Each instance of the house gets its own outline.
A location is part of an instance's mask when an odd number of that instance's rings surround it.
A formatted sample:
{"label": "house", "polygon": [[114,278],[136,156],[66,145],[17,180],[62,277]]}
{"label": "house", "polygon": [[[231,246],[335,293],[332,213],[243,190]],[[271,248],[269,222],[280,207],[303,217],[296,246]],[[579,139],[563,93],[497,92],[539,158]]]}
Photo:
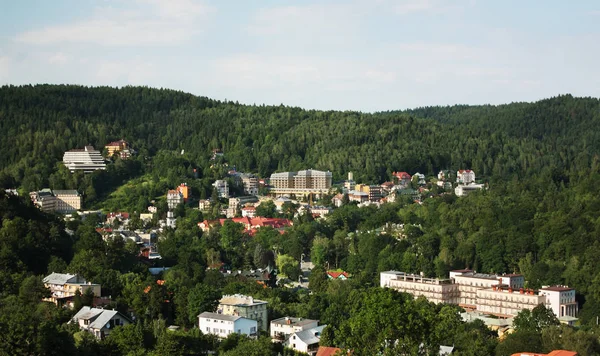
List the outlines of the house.
{"label": "house", "polygon": [[235,316],[239,316],[250,319],[255,320],[259,329],[266,331],[268,326],[267,301],[257,300],[250,296],[236,294],[234,295],[225,295],[221,298],[220,303],[217,309],[217,313],[225,315]]}
{"label": "house", "polygon": [[259,188],[258,178],[252,174],[242,173],[241,172],[238,176],[241,181],[243,188],[244,194],[253,195],[258,195],[258,186]]}
{"label": "house", "polygon": [[557,317],[562,322],[561,318],[568,317],[576,317],[578,312],[578,305],[575,294],[575,289],[560,285],[554,286],[543,286],[538,292],[546,297],[546,306],[552,310]]}
{"label": "house", "polygon": [[327,275],[328,279],[333,280],[346,280],[349,278],[349,274],[347,272],[343,271],[327,271]]}
{"label": "house", "polygon": [[245,217],[241,217],[239,218],[226,219],[222,219],[211,221],[205,220],[199,223],[198,222],[198,226],[203,232],[207,232],[215,226],[220,225],[222,226],[227,220],[244,225],[245,230],[250,233],[259,228],[265,226],[270,226],[276,229],[281,230],[286,227],[288,227],[293,225],[292,221],[288,219],[278,218],[271,218],[257,217],[253,218]]}
{"label": "house", "polygon": [[234,333],[246,335],[250,337],[256,337],[258,328],[256,319],[254,320],[240,316],[219,314],[220,313],[204,312],[198,315],[198,321],[199,329],[205,334],[210,334],[215,335],[221,338],[227,338],[229,335]]}
{"label": "house", "polygon": [[72,173],[78,170],[84,171],[84,173],[90,173],[96,170],[106,170],[106,164],[99,150],[95,150],[93,146],[89,145],[81,149],[73,149],[65,152],[63,156],[63,163],[70,171]]}
{"label": "house", "polygon": [[475,181],[475,175],[474,171],[470,170],[466,169],[468,170],[458,170],[457,173],[456,183],[463,184],[467,184],[474,183]]}
{"label": "house", "polygon": [[412,177],[411,176],[411,175],[406,172],[393,172],[392,175],[397,179],[398,183],[398,185],[405,187],[410,185]]}
{"label": "house", "polygon": [[283,343],[285,347],[291,348],[297,351],[307,353],[310,355],[316,355],[319,345],[321,334],[326,326],[327,325],[322,325],[313,328],[297,332],[291,334],[287,340]]}
{"label": "house", "polygon": [[360,203],[369,200],[369,194],[364,192],[356,191],[350,191],[348,194],[349,201],[354,201]]}
{"label": "house", "polygon": [[393,188],[394,187],[394,183],[390,181],[386,182],[385,182],[380,185],[384,193],[389,194]]}
{"label": "house", "polygon": [[256,208],[253,206],[248,206],[241,209],[242,217],[246,217],[253,218],[256,216]]}
{"label": "house", "polygon": [[208,211],[211,207],[211,201],[208,199],[201,199],[199,202],[199,210],[204,211],[202,212]]}
{"label": "house", "polygon": [[176,190],[168,190],[167,197],[167,204],[169,209],[175,209],[179,204],[183,204],[184,203],[184,199],[183,195],[180,191]]}
{"label": "house", "polygon": [[229,189],[227,181],[223,180],[216,180],[212,185],[216,190],[219,198],[229,198]]}
{"label": "house", "polygon": [[111,142],[104,146],[107,151],[107,154],[109,157],[114,155],[117,151],[118,152],[129,149],[129,145],[128,142],[127,142],[122,139],[117,141]]}
{"label": "house", "polygon": [[126,212],[110,212],[106,217],[106,223],[110,225],[111,225],[118,222],[125,223],[123,224],[127,223],[130,217],[130,214]]}
{"label": "house", "polygon": [[167,218],[166,216],[165,226],[170,228],[175,229],[176,227],[176,220],[178,220],[174,217],[174,213],[172,211],[168,211],[170,212],[167,212]]}
{"label": "house", "polygon": [[76,295],[77,291],[82,294],[86,293],[88,289],[92,291],[95,296],[99,297],[101,294],[101,287],[99,284],[95,284],[88,282],[82,277],[76,274],[51,273],[50,275],[46,276],[43,280],[45,287],[49,289],[51,293],[51,297],[43,299],[46,301],[50,301],[58,305],[63,305],[67,303]]}
{"label": "house", "polygon": [[74,316],[71,321],[77,323],[80,329],[90,332],[98,339],[103,339],[109,335],[112,329],[116,327],[130,324],[131,322],[128,318],[119,312],[114,310],[109,310],[84,306]]}
{"label": "house", "polygon": [[418,185],[426,185],[426,178],[424,174],[419,173],[415,173],[413,176],[413,179],[415,179]]}
{"label": "house", "polygon": [[318,320],[290,317],[285,317],[274,320],[272,320],[270,324],[270,335],[274,343],[275,342],[282,342],[288,339],[289,336],[294,333],[314,328],[318,326]]}
{"label": "house", "polygon": [[343,194],[339,193],[341,194],[336,194],[332,199],[332,204],[336,207],[341,207],[343,203]]}

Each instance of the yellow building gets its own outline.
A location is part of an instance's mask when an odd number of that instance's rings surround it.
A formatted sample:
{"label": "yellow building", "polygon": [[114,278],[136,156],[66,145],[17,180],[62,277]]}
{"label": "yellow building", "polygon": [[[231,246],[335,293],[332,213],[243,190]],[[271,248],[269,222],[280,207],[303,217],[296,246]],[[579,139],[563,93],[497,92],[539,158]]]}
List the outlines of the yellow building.
{"label": "yellow building", "polygon": [[109,157],[113,155],[115,153],[129,148],[129,144],[125,141],[121,139],[121,140],[109,143],[104,147],[107,149]]}

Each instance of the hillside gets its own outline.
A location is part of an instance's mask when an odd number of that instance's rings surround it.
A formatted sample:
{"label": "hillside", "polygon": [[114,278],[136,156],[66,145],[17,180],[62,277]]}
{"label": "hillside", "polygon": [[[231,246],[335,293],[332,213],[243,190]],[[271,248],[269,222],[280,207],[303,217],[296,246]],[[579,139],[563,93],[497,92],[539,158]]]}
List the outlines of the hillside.
{"label": "hillside", "polygon": [[160,151],[185,151],[185,159],[205,171],[209,165],[208,159],[213,148],[222,148],[229,164],[243,171],[254,171],[265,177],[274,171],[310,168],[332,170],[335,180],[342,180],[348,171],[354,171],[358,181],[381,182],[389,179],[392,171],[400,170],[433,174],[442,169],[474,168],[481,177],[492,180],[535,175],[551,166],[566,171],[589,166],[593,156],[599,152],[599,132],[587,128],[596,127],[600,121],[597,99],[563,96],[528,104],[520,103],[497,106],[467,106],[423,108],[410,111],[367,114],[355,112],[313,111],[281,106],[249,106],[228,102],[220,102],[175,91],[140,87],[122,88],[38,85],[34,86],[0,88],[0,128],[4,134],[0,149],[2,185],[18,185],[30,190],[49,185],[49,176],[55,172],[65,150],[89,144],[99,147],[115,139],[126,138],[143,156],[152,157]]}

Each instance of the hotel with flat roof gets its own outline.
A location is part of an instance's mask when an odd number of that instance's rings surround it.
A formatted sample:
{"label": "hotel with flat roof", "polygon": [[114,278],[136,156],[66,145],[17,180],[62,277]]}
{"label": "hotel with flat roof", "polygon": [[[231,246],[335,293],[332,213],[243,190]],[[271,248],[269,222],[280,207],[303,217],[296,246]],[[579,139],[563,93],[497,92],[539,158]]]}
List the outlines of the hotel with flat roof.
{"label": "hotel with flat roof", "polygon": [[289,195],[293,194],[298,195],[306,195],[313,194],[318,195],[327,194],[332,184],[332,173],[329,171],[321,171],[309,169],[296,172],[287,172],[273,173],[270,178],[270,193],[276,196]]}

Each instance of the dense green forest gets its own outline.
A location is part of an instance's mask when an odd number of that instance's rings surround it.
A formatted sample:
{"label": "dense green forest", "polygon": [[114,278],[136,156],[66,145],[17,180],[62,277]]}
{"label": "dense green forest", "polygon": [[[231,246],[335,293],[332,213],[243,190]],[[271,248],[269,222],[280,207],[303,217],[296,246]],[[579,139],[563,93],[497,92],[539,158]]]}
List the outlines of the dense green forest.
{"label": "dense green forest", "polygon": [[[98,221],[86,219],[66,223],[54,216],[40,213],[26,199],[0,194],[0,330],[13,330],[0,338],[0,347],[7,354],[50,354],[51,342],[80,354],[202,354],[214,349],[223,354],[271,355],[281,351],[264,339],[216,341],[191,328],[197,314],[210,308],[221,293],[247,293],[268,301],[270,317],[290,315],[319,319],[328,325],[321,344],[353,349],[357,355],[370,355],[375,348],[390,354],[430,354],[440,344],[453,344],[458,355],[505,355],[520,351],[548,351],[554,348],[574,348],[582,355],[600,354],[596,317],[600,314],[600,157],[600,100],[593,98],[575,98],[567,95],[535,102],[490,106],[429,107],[402,112],[363,113],[310,111],[282,106],[249,106],[212,100],[174,91],[135,87],[117,89],[43,85],[0,88],[0,184],[5,188],[19,188],[22,193],[46,187],[55,189],[76,188],[83,192],[88,206],[141,212],[152,201],[183,181],[188,183],[197,197],[211,197],[211,183],[228,169],[222,160],[210,160],[213,148],[223,149],[228,166],[265,176],[275,171],[313,168],[333,171],[335,180],[342,180],[350,170],[358,182],[380,183],[391,179],[391,171],[421,172],[431,177],[441,169],[472,168],[489,189],[462,198],[446,195],[425,198],[422,205],[403,200],[377,208],[346,204],[321,221],[302,215],[284,235],[265,227],[251,238],[233,223],[204,235],[196,226],[204,214],[187,206],[178,213],[177,230],[167,230],[158,242],[164,265],[172,267],[162,278],[167,282],[144,294],[144,288],[156,282],[136,255],[136,246],[117,240],[104,241],[95,231]],[[502,343],[482,324],[461,322],[456,308],[430,303],[378,287],[378,272],[391,269],[446,277],[449,270],[466,267],[493,273],[522,272],[532,289],[549,284],[566,284],[577,289],[581,312],[579,329],[554,326],[555,319],[544,324],[531,317]],[[110,295],[119,310],[132,310],[139,322],[102,342],[90,340],[61,324],[70,317],[65,311],[50,308],[31,296],[43,295],[39,277],[48,272],[75,272],[102,285],[103,294]],[[311,294],[278,287],[264,289],[249,281],[227,279],[205,268],[218,260],[234,268],[257,268],[273,263],[290,276],[304,254],[318,265],[311,276]],[[60,163],[65,150],[91,144],[100,149],[107,143],[124,137],[139,154],[128,160],[115,159],[104,172],[70,174]],[[324,265],[347,270],[353,277],[347,283],[325,280]],[[405,224],[403,238],[374,232],[388,223]],[[186,329],[175,333],[164,332],[166,324],[178,324]]]}

